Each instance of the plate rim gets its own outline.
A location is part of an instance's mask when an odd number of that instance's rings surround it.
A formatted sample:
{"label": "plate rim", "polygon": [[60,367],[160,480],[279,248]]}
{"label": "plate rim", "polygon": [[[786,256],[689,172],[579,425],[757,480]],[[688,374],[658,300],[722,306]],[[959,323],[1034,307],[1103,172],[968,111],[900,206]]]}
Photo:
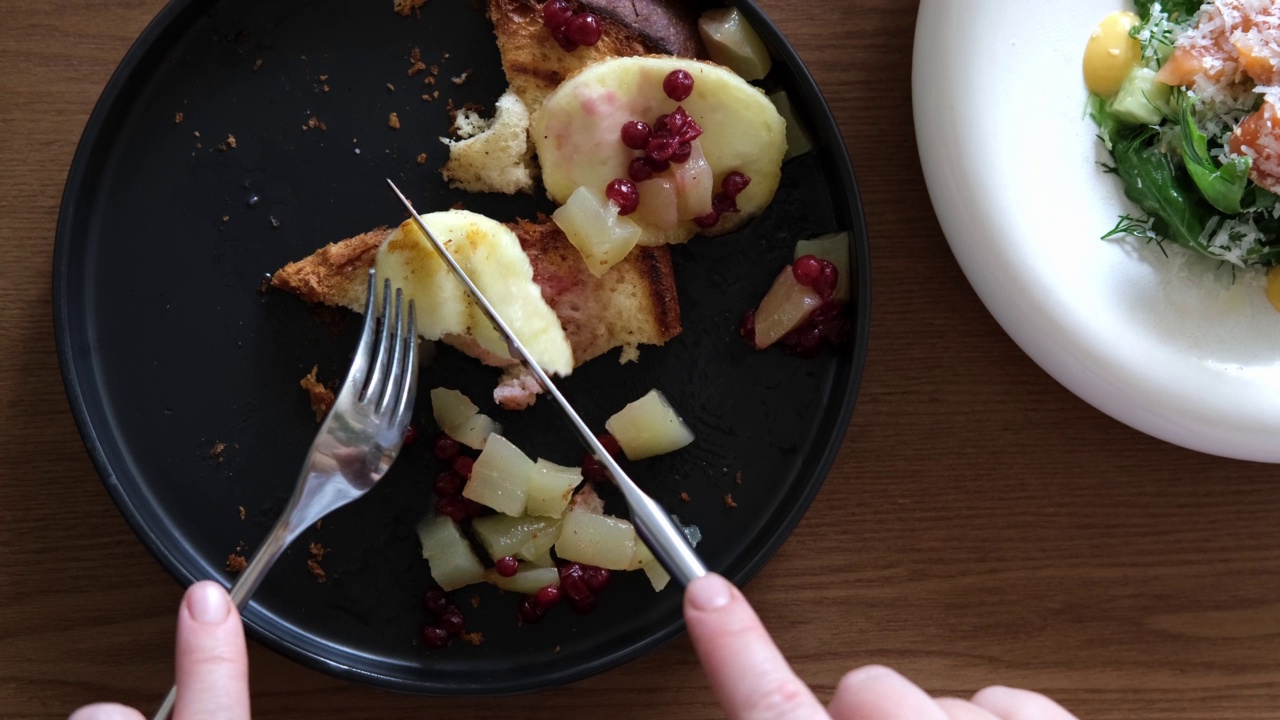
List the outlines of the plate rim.
{"label": "plate rim", "polygon": [[[86,182],[101,172],[101,143],[116,115],[127,111],[129,97],[150,56],[162,53],[172,32],[180,34],[215,0],[173,0],[157,11],[117,64],[88,117],[67,172],[55,230],[52,269],[53,328],[61,378],[78,433],[96,471],[131,531],[163,569],[185,588],[199,579],[171,552],[154,528],[155,509],[133,501],[107,454],[109,446],[118,451],[120,445],[106,412],[90,407],[94,374],[87,339],[75,336],[75,299],[85,292],[69,281],[78,261],[72,250],[82,221],[80,205],[92,206],[94,192]],[[796,501],[761,539],[748,562],[728,578],[740,587],[756,575],[786,542],[822,487],[847,436],[865,367],[870,326],[870,251],[864,208],[849,154],[830,108],[808,69],[781,32],[753,0],[739,0],[735,3],[761,35],[775,61],[791,68],[806,123],[818,148],[827,148],[821,159],[826,172],[838,178],[849,192],[844,204],[836,192],[833,210],[850,237],[851,259],[857,281],[854,300],[857,305],[848,350],[839,355],[836,379],[847,372],[847,382],[833,385],[843,396],[834,417],[835,431],[813,445],[817,458],[812,479],[804,483]],[[442,686],[423,679],[407,680],[337,662],[280,634],[279,629],[294,630],[286,621],[275,632],[252,600],[241,613],[249,637],[301,665],[348,681],[403,693],[438,696],[501,696],[545,690],[581,680],[643,656],[683,632],[683,618],[663,626],[644,639],[589,662],[540,676],[538,682],[514,682],[496,687],[490,685]],[[211,578],[226,586],[226,578]],[[316,638],[317,648],[327,644]]]}

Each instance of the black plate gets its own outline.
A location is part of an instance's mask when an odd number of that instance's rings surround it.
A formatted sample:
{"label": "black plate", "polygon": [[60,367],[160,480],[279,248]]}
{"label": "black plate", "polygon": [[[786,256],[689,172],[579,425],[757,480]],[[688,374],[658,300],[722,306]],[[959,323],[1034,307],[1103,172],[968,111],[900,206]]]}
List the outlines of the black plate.
{"label": "black plate", "polygon": [[[543,198],[480,197],[446,190],[436,170],[446,154],[437,139],[449,125],[444,101],[491,103],[505,87],[489,22],[476,7],[456,2],[429,2],[418,19],[394,15],[388,1],[173,1],[155,18],[122,62],[89,120],[68,178],[58,227],[54,272],[55,326],[64,381],[83,439],[111,495],[144,545],[183,584],[206,576],[230,580],[222,565],[239,546],[251,551],[280,511],[317,426],[297,382],[316,363],[323,381],[344,373],[356,323],[335,330],[333,314],[316,314],[290,295],[258,293],[262,275],[324,244],[403,217],[381,179],[390,175],[426,210],[463,203],[504,220],[552,209]],[[587,363],[561,386],[592,427],[652,387],[664,389],[698,437],[682,452],[629,466],[639,482],[705,537],[698,549],[709,566],[742,583],[759,570],[798,522],[832,463],[852,411],[867,339],[869,290],[866,233],[848,157],[827,107],[799,59],[758,9],[744,1],[742,7],[779,61],[767,84],[786,88],[822,150],[788,161],[777,198],[765,214],[736,235],[679,246],[675,255],[685,330],[669,346],[643,349],[639,364],[618,365],[615,354]],[[412,527],[431,508],[430,481],[437,469],[425,441],[409,447],[374,493],[328,518],[282,558],[243,615],[255,639],[311,667],[383,688],[431,694],[491,694],[526,691],[576,680],[634,658],[682,631],[677,587],[655,596],[641,573],[617,573],[595,612],[582,617],[558,606],[541,625],[517,626],[516,599],[484,587],[457,592],[470,629],[483,632],[485,643],[431,651],[418,642],[421,594],[431,584]],[[839,229],[852,232],[856,321],[850,347],[808,361],[746,348],[736,334],[740,313],[757,302],[799,239]],[[495,411],[514,441],[535,455],[575,465],[582,453],[548,401],[520,415]],[[423,389],[446,384],[485,400],[496,374],[445,348],[422,378]],[[405,76],[414,45],[440,70],[439,101],[421,101],[423,75]],[[324,544],[328,581],[320,585],[305,566],[311,540]],[[401,130],[386,126],[389,112],[399,113]],[[328,129],[301,129],[315,115]],[[228,443],[219,460],[209,454],[215,443]],[[448,80],[471,69],[465,85]]]}

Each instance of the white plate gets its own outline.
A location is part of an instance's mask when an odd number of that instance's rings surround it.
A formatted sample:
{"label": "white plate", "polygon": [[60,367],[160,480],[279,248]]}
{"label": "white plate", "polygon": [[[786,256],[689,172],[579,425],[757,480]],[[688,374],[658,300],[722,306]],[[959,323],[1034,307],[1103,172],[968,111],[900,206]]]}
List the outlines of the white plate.
{"label": "white plate", "polygon": [[1097,167],[1106,156],[1084,111],[1087,97],[1081,74],[1081,55],[1090,32],[1107,13],[1126,7],[1121,0],[1076,0],[1070,4],[1011,0],[921,0],[916,33],[913,72],[914,112],[920,155],[935,210],[958,262],[992,315],[1027,354],[1061,384],[1108,415],[1157,438],[1205,453],[1266,462],[1280,462],[1280,316],[1264,299],[1262,273],[1238,271],[1233,285],[1230,270],[1166,243],[1168,259],[1154,243],[1099,240],[1123,212],[1139,214],[1124,197],[1118,180]]}

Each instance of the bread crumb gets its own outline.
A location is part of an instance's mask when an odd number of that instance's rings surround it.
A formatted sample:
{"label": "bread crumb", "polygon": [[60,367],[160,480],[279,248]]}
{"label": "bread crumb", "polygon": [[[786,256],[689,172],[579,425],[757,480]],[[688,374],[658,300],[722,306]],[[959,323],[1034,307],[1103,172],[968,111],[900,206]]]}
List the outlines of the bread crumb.
{"label": "bread crumb", "polygon": [[477,632],[462,633],[460,637],[462,640],[474,646],[480,646],[484,641],[483,633],[476,631]]}
{"label": "bread crumb", "polygon": [[318,542],[311,542],[309,546],[309,550],[311,557],[307,562],[308,569],[315,578],[317,582],[322,583],[326,581],[327,577],[326,573],[319,563],[328,551],[323,545]]}
{"label": "bread crumb", "polygon": [[689,502],[691,498],[687,492],[682,491],[679,495],[680,499],[685,502]]}
{"label": "bread crumb", "polygon": [[738,507],[731,494],[726,494],[724,497],[724,504],[726,508],[734,509]]}
{"label": "bread crumb", "polygon": [[195,138],[199,138],[202,136],[201,135],[199,131],[195,131],[194,130],[193,135]]}
{"label": "bread crumb", "polygon": [[322,84],[321,89],[322,93],[327,93],[330,91],[330,87],[326,84]]}
{"label": "bread crumb", "polygon": [[467,80],[472,70],[468,69],[459,75],[451,78],[451,82],[456,85],[463,85]]}
{"label": "bread crumb", "polygon": [[327,81],[330,75],[326,74],[322,74],[318,76],[318,78],[322,83]]}
{"label": "bread crumb", "polygon": [[412,77],[418,73],[427,69],[425,64],[421,61],[421,50],[415,45],[410,52],[409,59],[411,64],[407,72],[407,77]]}
{"label": "bread crumb", "polygon": [[233,573],[239,573],[247,567],[247,559],[242,555],[237,553],[233,553],[228,555],[225,566],[225,571]]}
{"label": "bread crumb", "polygon": [[638,362],[640,355],[639,345],[635,343],[626,343],[621,348],[619,356],[619,364],[625,364],[633,362]]}
{"label": "bread crumb", "polygon": [[742,471],[738,470],[735,474],[734,479],[734,483],[738,485],[742,485]]}
{"label": "bread crumb", "polygon": [[436,77],[428,75],[424,79],[424,85],[432,86],[436,84]]}
{"label": "bread crumb", "polygon": [[393,0],[394,6],[394,11],[398,14],[407,17],[411,15],[425,4],[426,0]]}
{"label": "bread crumb", "polygon": [[450,157],[440,172],[451,187],[473,192],[531,193],[534,185],[533,149],[528,136],[530,117],[527,109],[516,94],[509,90],[497,100],[494,118],[484,119],[470,106],[454,113],[452,129],[460,140],[440,139],[449,147]]}
{"label": "bread crumb", "polygon": [[262,66],[263,62],[262,58],[257,58],[253,64],[252,69],[253,72],[258,72]]}
{"label": "bread crumb", "polygon": [[432,65],[429,70],[432,76],[437,75],[439,74],[439,70],[438,66],[434,65]]}
{"label": "bread crumb", "polygon": [[324,122],[320,121],[316,116],[312,116],[303,126],[301,130],[305,131],[312,129],[317,128],[323,131],[327,131],[327,127]]}
{"label": "bread crumb", "polygon": [[300,381],[300,385],[308,394],[311,407],[317,422],[321,422],[332,407],[336,396],[332,391],[317,380],[318,365],[315,365],[307,376]]}
{"label": "bread crumb", "polygon": [[416,159],[417,164],[424,165],[426,161],[427,157],[426,153],[420,153]]}
{"label": "bread crumb", "polygon": [[221,218],[221,222],[225,223],[229,221],[230,218],[229,215],[223,215]]}
{"label": "bread crumb", "polygon": [[226,140],[226,144],[229,148],[234,149],[237,147],[237,142],[235,136],[229,133]]}
{"label": "bread crumb", "polygon": [[553,654],[559,654],[561,650],[561,646],[560,645],[556,645],[553,650]]}
{"label": "bread crumb", "polygon": [[400,129],[400,121],[397,113],[391,112],[388,117],[388,126],[396,130]]}
{"label": "bread crumb", "polygon": [[386,82],[386,88],[391,92],[395,92],[395,87],[392,83],[388,82],[387,84]]}
{"label": "bread crumb", "polygon": [[175,112],[174,119],[175,124],[181,124],[184,119],[184,113],[180,111]]}
{"label": "bread crumb", "polygon": [[238,511],[239,519],[242,521],[246,519],[246,511],[244,505],[238,506]]}
{"label": "bread crumb", "polygon": [[228,444],[224,442],[215,442],[209,452],[209,456],[215,459],[219,462],[223,462],[223,453]]}

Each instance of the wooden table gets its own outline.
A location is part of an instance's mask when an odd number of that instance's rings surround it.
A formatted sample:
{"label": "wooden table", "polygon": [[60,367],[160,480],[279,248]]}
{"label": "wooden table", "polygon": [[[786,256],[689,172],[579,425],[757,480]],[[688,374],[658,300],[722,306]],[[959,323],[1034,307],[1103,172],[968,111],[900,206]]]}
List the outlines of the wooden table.
{"label": "wooden table", "polygon": [[[934,693],[966,695],[991,682],[1036,688],[1053,695],[1084,718],[1270,718],[1280,699],[1280,534],[1275,527],[1280,491],[1275,468],[1200,455],[1153,440],[1106,417],[1064,390],[1020,352],[987,313],[960,272],[931,212],[915,149],[910,107],[910,57],[916,6],[908,0],[762,0],[823,87],[853,156],[869,221],[874,292],[871,346],[858,407],[837,466],[801,526],[747,592],[800,674],[825,698],[846,669],[873,661],[893,665]],[[181,591],[135,540],[104,491],[75,433],[55,359],[50,306],[52,240],[62,187],[80,131],[113,67],[162,3],[158,0],[83,3],[7,0],[0,21],[0,352],[0,717],[58,717],[91,700],[115,699],[150,709],[171,683],[172,620]],[[397,696],[338,682],[255,646],[250,653],[258,717],[658,717],[709,717],[717,713],[687,640],[681,639],[630,665],[557,691],[501,701],[452,701]]]}

